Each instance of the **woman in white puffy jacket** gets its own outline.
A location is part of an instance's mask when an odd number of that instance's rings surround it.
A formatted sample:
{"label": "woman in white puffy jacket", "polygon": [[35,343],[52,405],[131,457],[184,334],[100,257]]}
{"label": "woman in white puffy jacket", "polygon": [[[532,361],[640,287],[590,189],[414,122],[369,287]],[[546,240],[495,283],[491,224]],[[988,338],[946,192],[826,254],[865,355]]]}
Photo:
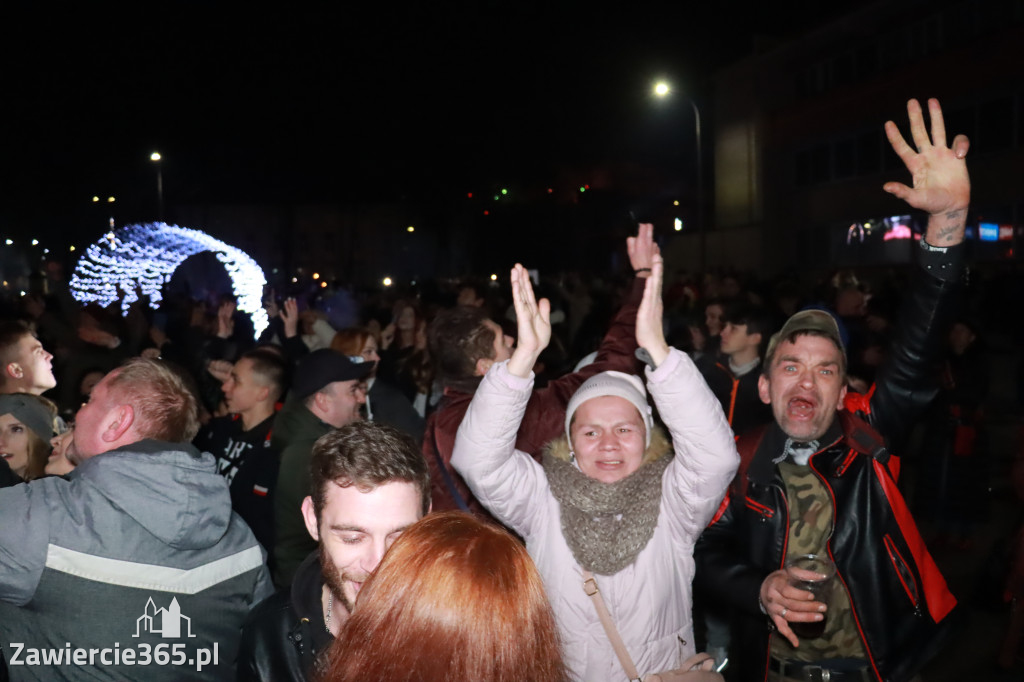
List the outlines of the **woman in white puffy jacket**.
{"label": "woman in white puffy jacket", "polygon": [[694,652],[691,607],[694,543],[717,510],[739,462],[732,434],[720,406],[688,356],[667,346],[662,329],[661,287],[663,263],[656,255],[635,324],[638,346],[647,354],[647,385],[671,436],[671,444],[654,424],[643,384],[638,377],[610,371],[591,378],[579,388],[566,409],[566,434],[549,445],[541,464],[515,448],[516,434],[533,385],[532,367],[550,339],[549,303],[535,300],[527,272],[517,263],[511,277],[519,330],[518,344],[510,360],[495,364],[484,378],[458,431],[452,463],[493,515],[521,535],[544,580],[559,625],[568,667],[579,680],[620,680],[627,679],[589,597],[584,592],[583,568],[592,572],[615,625],[641,675],[675,668]]}

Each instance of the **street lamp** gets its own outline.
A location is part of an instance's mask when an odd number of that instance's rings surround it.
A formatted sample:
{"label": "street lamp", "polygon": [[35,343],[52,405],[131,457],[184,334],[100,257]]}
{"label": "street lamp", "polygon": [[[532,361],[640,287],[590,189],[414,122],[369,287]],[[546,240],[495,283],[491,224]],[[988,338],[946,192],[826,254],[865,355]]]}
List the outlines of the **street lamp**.
{"label": "street lamp", "polygon": [[164,205],[163,194],[162,171],[162,155],[158,152],[154,151],[150,156],[150,160],[156,164],[157,170],[157,183],[158,205],[158,219],[163,222]]}
{"label": "street lamp", "polygon": [[[700,268],[702,272],[706,269],[706,226],[704,220],[704,203],[703,178],[701,119],[699,109],[692,97],[686,97],[694,112],[696,143],[697,171],[697,218],[699,237],[699,256]],[[655,97],[663,100],[673,93],[671,87],[666,81],[657,81],[653,86],[652,90]]]}

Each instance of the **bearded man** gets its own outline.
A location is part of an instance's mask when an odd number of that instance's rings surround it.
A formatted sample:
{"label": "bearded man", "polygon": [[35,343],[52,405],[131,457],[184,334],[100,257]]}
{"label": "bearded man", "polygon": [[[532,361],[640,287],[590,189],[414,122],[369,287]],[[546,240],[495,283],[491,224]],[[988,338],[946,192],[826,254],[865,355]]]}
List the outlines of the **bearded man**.
{"label": "bearded man", "polygon": [[348,617],[362,584],[376,569],[388,547],[406,529],[430,510],[429,470],[416,442],[404,433],[380,423],[355,421],[323,436],[313,445],[311,469],[312,493],[303,500],[301,509],[307,530],[319,547],[300,564],[290,588],[278,593],[255,608],[243,629],[238,675],[239,680],[301,681],[314,678],[320,670],[320,654],[326,651]]}

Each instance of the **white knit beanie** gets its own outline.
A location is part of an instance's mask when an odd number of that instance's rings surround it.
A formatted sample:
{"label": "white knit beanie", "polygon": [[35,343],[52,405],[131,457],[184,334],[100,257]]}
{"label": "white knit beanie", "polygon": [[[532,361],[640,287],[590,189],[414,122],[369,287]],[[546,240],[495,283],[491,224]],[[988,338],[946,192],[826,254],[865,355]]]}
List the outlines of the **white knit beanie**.
{"label": "white knit beanie", "polygon": [[645,426],[646,447],[650,445],[653,423],[652,410],[647,401],[646,391],[640,377],[616,371],[606,371],[592,377],[583,383],[570,400],[566,409],[565,430],[570,447],[573,448],[570,430],[570,425],[575,412],[586,401],[596,397],[615,396],[627,400],[637,408]]}

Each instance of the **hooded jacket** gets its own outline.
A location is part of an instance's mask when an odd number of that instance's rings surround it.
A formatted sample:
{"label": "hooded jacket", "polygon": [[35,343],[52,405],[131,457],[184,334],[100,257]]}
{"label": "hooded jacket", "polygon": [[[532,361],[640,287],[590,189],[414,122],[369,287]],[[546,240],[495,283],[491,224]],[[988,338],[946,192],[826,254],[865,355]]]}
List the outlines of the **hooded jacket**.
{"label": "hooded jacket", "polygon": [[248,527],[231,509],[227,484],[217,472],[213,457],[187,445],[146,440],[86,460],[67,479],[50,477],[0,491],[0,638],[12,680],[146,679],[151,680],[224,680],[232,678],[241,625],[252,606],[272,592],[262,551]]}
{"label": "hooded jacket", "polygon": [[[687,355],[675,350],[657,370],[647,370],[648,387],[671,436],[675,455],[662,475],[660,507],[654,533],[629,566],[610,576],[596,575],[596,581],[618,630],[640,673],[647,674],[674,668],[694,652],[691,606],[692,554],[695,541],[715,511],[739,463],[731,431],[718,402]],[[495,517],[521,535],[543,579],[559,625],[567,667],[578,680],[626,680],[589,597],[584,592],[581,570],[562,532],[560,504],[552,493],[545,470],[528,454],[515,448],[516,435],[531,394],[532,380],[509,375],[506,362],[494,365],[482,382],[458,431],[452,462],[477,497]],[[661,454],[648,450],[646,461]],[[660,439],[651,438],[655,450]]]}

